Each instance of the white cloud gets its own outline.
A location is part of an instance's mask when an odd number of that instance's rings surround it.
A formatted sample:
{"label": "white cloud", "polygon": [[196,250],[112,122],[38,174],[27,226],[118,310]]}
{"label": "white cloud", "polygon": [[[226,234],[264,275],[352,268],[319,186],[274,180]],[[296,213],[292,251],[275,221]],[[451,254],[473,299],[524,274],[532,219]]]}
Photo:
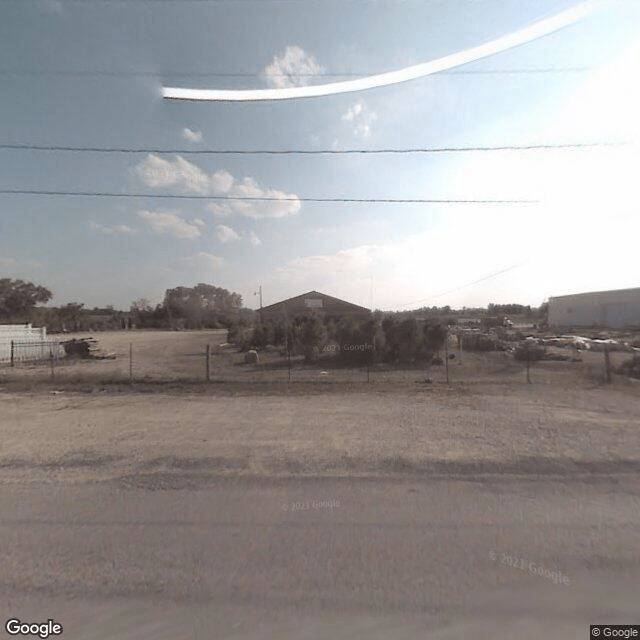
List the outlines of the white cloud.
{"label": "white cloud", "polygon": [[342,116],[342,121],[351,121],[361,114],[364,107],[362,100],[349,107],[349,108]]}
{"label": "white cloud", "polygon": [[360,100],[347,109],[342,115],[342,121],[352,123],[353,125],[353,134],[358,137],[369,137],[371,134],[371,128],[373,124],[377,119],[377,114],[368,108],[362,100]]}
{"label": "white cloud", "polygon": [[219,242],[226,243],[230,241],[240,240],[240,235],[231,228],[225,225],[219,224],[216,228],[216,232]]}
{"label": "white cloud", "polygon": [[89,225],[92,230],[109,236],[126,235],[133,235],[137,233],[135,229],[123,224],[108,226],[99,223],[93,220],[89,220]]}
{"label": "white cloud", "polygon": [[154,154],[149,154],[146,159],[137,165],[135,170],[141,180],[150,187],[177,187],[189,192],[200,194],[204,194],[210,189],[210,179],[201,169],[180,156],[176,156],[173,162],[160,157]]}
{"label": "white cloud", "polygon": [[193,142],[202,142],[202,131],[194,131],[187,127],[182,130],[182,138],[188,141]]}
{"label": "white cloud", "polygon": [[[591,219],[580,224],[580,212],[570,215],[558,214],[540,219],[535,211],[536,224],[531,224],[531,216],[521,219],[490,206],[481,206],[444,220],[439,227],[413,234],[394,242],[353,246],[332,253],[303,256],[287,262],[263,283],[281,298],[314,289],[370,308],[373,296],[373,306],[384,309],[417,308],[424,306],[486,306],[489,302],[539,305],[548,296],[577,292],[631,287],[637,285],[637,238],[640,231],[640,218],[623,215],[609,215],[606,228],[598,221],[598,228],[612,234],[611,251],[603,255],[602,233],[594,233]],[[608,270],[601,267],[606,259],[616,267]],[[602,260],[593,260],[594,255],[607,256]]]}
{"label": "white cloud", "polygon": [[219,269],[224,266],[224,258],[207,252],[201,251],[196,254],[183,260],[190,266],[206,270]]}
{"label": "white cloud", "polygon": [[280,190],[261,186],[251,177],[247,176],[239,180],[226,170],[218,170],[208,175],[196,165],[189,162],[180,156],[176,156],[174,161],[166,160],[154,154],[149,154],[146,159],[136,166],[135,171],[141,180],[150,187],[177,187],[186,192],[200,195],[227,196],[230,200],[222,200],[208,204],[209,210],[214,214],[224,216],[232,214],[242,215],[253,219],[268,218],[280,218],[299,213],[302,203],[296,194],[288,194]]}
{"label": "white cloud", "polygon": [[261,245],[263,243],[254,231],[250,231],[249,241],[252,246],[256,247]]}
{"label": "white cloud", "polygon": [[202,220],[196,219],[199,222],[188,222],[175,213],[169,212],[156,212],[143,210],[138,212],[138,216],[144,220],[156,234],[169,234],[177,238],[184,239],[195,239],[201,235],[200,227],[202,226]]}
{"label": "white cloud", "polygon": [[323,72],[323,68],[312,55],[307,54],[302,47],[295,45],[285,47],[283,52],[274,56],[269,64],[263,69],[262,74],[270,86],[279,89],[297,86],[306,86],[314,77]]}
{"label": "white cloud", "polygon": [[[523,283],[523,268],[519,267],[471,288],[465,288],[442,295],[446,292],[462,287],[472,281],[522,262],[520,231],[499,225],[498,217],[487,208],[481,211],[481,216],[463,215],[455,222],[464,228],[464,234],[460,234],[445,224],[440,228],[410,235],[396,242],[362,245],[339,250],[334,253],[305,256],[290,261],[277,270],[272,282],[268,283],[269,288],[283,291],[283,297],[307,290],[316,289],[367,307],[386,308],[399,308],[407,302],[416,302],[406,308],[417,308],[421,306],[469,305],[470,298],[485,305],[489,302],[521,301],[523,296],[534,299],[538,296],[544,297],[546,282],[535,281],[536,269],[527,274],[527,283]],[[487,226],[495,232],[487,234]],[[530,238],[536,247],[536,238]],[[538,233],[541,238],[544,234],[540,229]]]}
{"label": "white cloud", "polygon": [[265,198],[266,200],[232,200],[209,204],[209,209],[214,213],[220,215],[238,214],[252,219],[271,218],[281,218],[298,213],[301,207],[301,200],[294,194],[288,194],[277,189],[263,188],[251,177],[245,177],[240,181],[236,181],[227,195],[240,198]]}
{"label": "white cloud", "polygon": [[233,176],[226,170],[219,170],[211,175],[211,188],[214,193],[219,194],[224,194],[229,192],[233,187],[235,180]]}
{"label": "white cloud", "polygon": [[6,269],[27,268],[40,268],[44,266],[41,262],[33,260],[17,260],[13,258],[6,257],[4,258],[0,258],[0,266]]}

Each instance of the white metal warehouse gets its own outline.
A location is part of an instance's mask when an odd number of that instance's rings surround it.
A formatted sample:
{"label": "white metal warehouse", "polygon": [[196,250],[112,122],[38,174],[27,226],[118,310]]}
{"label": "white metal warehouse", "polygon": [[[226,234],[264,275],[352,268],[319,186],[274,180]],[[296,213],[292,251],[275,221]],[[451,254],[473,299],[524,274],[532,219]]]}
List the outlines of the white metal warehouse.
{"label": "white metal warehouse", "polygon": [[553,297],[549,298],[549,310],[548,321],[551,326],[562,327],[579,326],[613,328],[640,327],[640,287],[630,289],[616,290],[586,293]]}

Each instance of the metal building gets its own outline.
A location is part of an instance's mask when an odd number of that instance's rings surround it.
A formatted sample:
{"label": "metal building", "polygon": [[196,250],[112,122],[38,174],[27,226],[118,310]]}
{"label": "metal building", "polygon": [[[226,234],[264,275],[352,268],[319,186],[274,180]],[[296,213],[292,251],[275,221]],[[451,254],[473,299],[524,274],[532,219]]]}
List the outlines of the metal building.
{"label": "metal building", "polygon": [[291,318],[298,316],[303,316],[310,313],[316,313],[327,319],[338,319],[345,316],[352,316],[358,318],[368,318],[372,314],[369,309],[314,291],[313,291],[264,307],[259,311],[263,320]]}
{"label": "metal building", "polygon": [[640,327],[640,288],[586,293],[553,297],[549,298],[549,306],[548,321],[550,326],[562,327],[579,326],[606,328]]}

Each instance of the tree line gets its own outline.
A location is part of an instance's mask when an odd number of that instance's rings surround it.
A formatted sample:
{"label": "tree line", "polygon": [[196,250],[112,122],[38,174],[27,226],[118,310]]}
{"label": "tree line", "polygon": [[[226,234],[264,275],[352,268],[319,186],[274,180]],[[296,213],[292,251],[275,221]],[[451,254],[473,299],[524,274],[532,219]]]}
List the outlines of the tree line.
{"label": "tree line", "polygon": [[200,283],[193,287],[178,287],[166,290],[163,301],[153,307],[146,298],[134,301],[128,311],[117,310],[112,307],[88,309],[83,303],[72,302],[56,307],[43,306],[52,299],[53,294],[47,287],[18,279],[1,278],[0,283],[0,322],[8,324],[22,324],[29,323],[39,326],[46,326],[50,332],[124,329],[139,328],[174,329],[228,328],[240,322],[251,322],[255,312],[243,307],[241,295],[210,284]]}

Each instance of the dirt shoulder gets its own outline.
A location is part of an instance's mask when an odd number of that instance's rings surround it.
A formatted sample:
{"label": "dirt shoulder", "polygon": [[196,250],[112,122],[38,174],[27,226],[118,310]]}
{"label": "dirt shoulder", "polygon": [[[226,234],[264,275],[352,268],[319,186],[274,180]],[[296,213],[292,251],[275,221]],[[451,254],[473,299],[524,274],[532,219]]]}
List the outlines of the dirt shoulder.
{"label": "dirt shoulder", "polygon": [[96,388],[90,393],[49,390],[30,393],[0,392],[0,430],[2,434],[0,482],[28,482],[36,480],[79,482],[117,479],[132,486],[179,486],[190,479],[231,475],[270,476],[358,476],[398,474],[414,475],[511,473],[518,474],[578,474],[609,473],[640,470],[640,399],[626,388],[561,389],[553,385],[461,385],[370,386],[360,386],[349,392],[315,386],[316,394],[280,387],[280,392],[239,394],[215,386],[207,391],[153,392],[153,386],[140,392]]}

